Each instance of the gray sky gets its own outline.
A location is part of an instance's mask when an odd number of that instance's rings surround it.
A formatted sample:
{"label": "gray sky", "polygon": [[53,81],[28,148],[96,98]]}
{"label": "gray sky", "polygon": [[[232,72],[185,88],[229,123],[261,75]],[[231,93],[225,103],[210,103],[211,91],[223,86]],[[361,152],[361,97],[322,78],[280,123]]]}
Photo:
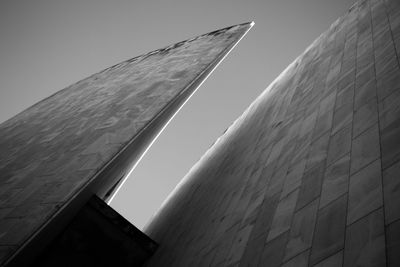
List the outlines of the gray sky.
{"label": "gray sky", "polygon": [[141,229],[179,181],[222,133],[268,85],[290,63],[315,39],[352,5],[354,0],[249,0],[235,1],[213,0],[146,0],[140,1],[112,0],[0,0],[0,123],[47,96],[83,78],[119,62],[164,46],[227,26],[249,21],[255,21],[255,25],[176,116],[144,157],[111,204],[120,213]]}

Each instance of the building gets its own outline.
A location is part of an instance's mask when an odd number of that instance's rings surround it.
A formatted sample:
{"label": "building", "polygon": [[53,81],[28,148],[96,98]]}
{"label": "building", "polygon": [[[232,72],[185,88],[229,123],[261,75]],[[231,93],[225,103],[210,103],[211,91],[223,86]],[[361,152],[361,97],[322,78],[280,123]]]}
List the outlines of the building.
{"label": "building", "polygon": [[131,59],[104,70],[70,86],[41,101],[0,125],[0,264],[10,266],[34,265],[39,266],[109,266],[111,262],[121,266],[139,266],[156,248],[157,244],[134,227],[104,203],[110,198],[142,155],[178,110],[251,27],[253,23],[244,23],[205,34]]}
{"label": "building", "polygon": [[225,132],[188,173],[144,231],[159,243],[159,247],[146,266],[343,266],[400,266],[400,71],[399,67],[400,45],[400,0],[367,0],[356,3],[324,33],[275,80]]}
{"label": "building", "polygon": [[[104,203],[121,183],[125,175],[172,116],[218,63],[251,27],[249,23],[223,29],[138,57],[105,70],[65,89],[0,125],[1,204],[0,239],[1,257],[4,265],[19,265],[33,263],[40,266],[53,266],[55,261],[71,256],[63,250],[70,237],[92,228],[96,230],[83,242],[110,245],[110,256],[99,263],[108,264],[107,260],[122,255],[127,259],[117,265],[133,265],[136,255],[146,267],[163,266],[400,266],[400,2],[396,0],[365,0],[357,2],[290,65],[270,85],[228,129],[193,167],[170,196],[142,233],[137,231]],[[77,265],[89,266],[93,248],[78,256]],[[114,237],[128,246],[114,247]],[[101,248],[93,246],[97,254]],[[188,57],[197,59],[189,62]]]}

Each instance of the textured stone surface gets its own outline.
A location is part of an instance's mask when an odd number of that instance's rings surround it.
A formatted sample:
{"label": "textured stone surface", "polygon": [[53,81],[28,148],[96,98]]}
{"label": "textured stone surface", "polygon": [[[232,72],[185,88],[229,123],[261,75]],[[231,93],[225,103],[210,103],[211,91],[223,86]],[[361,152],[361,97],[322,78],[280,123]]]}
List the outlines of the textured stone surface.
{"label": "textured stone surface", "polygon": [[376,124],[375,125],[354,139],[352,144],[351,159],[351,172],[352,174],[358,171],[376,159],[380,157],[379,137],[378,128]]}
{"label": "textured stone surface", "polygon": [[398,91],[397,91],[385,98],[380,102],[379,109],[379,115],[380,129],[384,129],[400,117],[400,90]]}
{"label": "textured stone surface", "polygon": [[[398,0],[366,0],[357,2],[284,71],[251,105],[190,171],[168,201],[155,216],[145,231],[162,245],[148,266],[184,266],[173,257],[202,258],[202,262],[211,262],[206,259],[220,253],[227,256],[209,266],[339,266],[398,265],[399,204],[400,120],[400,70],[398,58],[400,49],[400,5]],[[237,242],[247,225],[252,226],[245,250]],[[231,261],[232,247],[242,256],[237,264]],[[260,189],[256,189],[260,177],[265,179]],[[191,242],[191,248],[185,248],[177,244]],[[207,253],[201,253],[205,246]],[[382,247],[388,252],[382,254]]]}
{"label": "textured stone surface", "polygon": [[310,248],[312,243],[312,239],[314,231],[315,222],[317,214],[318,206],[318,200],[315,200],[300,210],[295,213],[291,227],[290,232],[288,243],[287,243],[284,261],[286,261],[290,259],[294,256]]}
{"label": "textured stone surface", "polygon": [[348,180],[349,176],[350,156],[346,155],[327,168],[325,174],[323,183],[322,188],[320,204],[320,208],[325,206],[342,195],[348,192]]}
{"label": "textured stone surface", "polygon": [[[104,70],[70,86],[43,100],[0,125],[0,211],[0,232],[1,260],[5,259],[11,248],[19,247],[61,207],[67,206],[73,195],[80,192],[97,178],[97,173],[110,162],[137,137],[151,127],[154,120],[163,114],[183,96],[187,97],[206,76],[202,75],[209,72],[250,27],[249,22],[209,33],[131,59]],[[120,177],[109,177],[109,179],[117,179]]]}
{"label": "textured stone surface", "polygon": [[260,262],[259,261],[258,266],[272,266],[270,267],[280,266],[284,255],[286,242],[287,242],[288,234],[290,233],[286,232],[273,240],[272,240],[265,245]]}
{"label": "textured stone surface", "polygon": [[310,149],[307,162],[306,169],[307,170],[316,166],[316,165],[320,164],[326,160],[328,147],[329,137],[329,133],[326,133],[312,143]]}
{"label": "textured stone surface", "polygon": [[319,263],[313,266],[318,267],[340,267],[342,266],[343,258],[343,253],[342,251],[335,254],[334,255],[327,258]]}
{"label": "textured stone surface", "polygon": [[300,189],[296,209],[299,209],[306,205],[310,202],[315,199],[320,195],[321,191],[321,186],[324,172],[325,162],[321,163],[305,173],[303,177],[302,183]]}
{"label": "textured stone surface", "polygon": [[[190,171],[144,231],[161,246],[146,266],[316,266],[399,265],[399,236],[398,189],[400,153],[400,116],[399,112],[400,72],[399,62],[400,46],[400,5],[398,0],[368,0],[357,2],[286,69],[223,135]],[[29,121],[32,140],[26,136],[25,128],[20,125],[13,140],[4,141],[0,159],[1,166],[7,166],[2,175],[0,191],[0,215],[7,219],[0,222],[1,240],[8,240],[0,244],[2,257],[15,249],[16,242],[26,237],[47,217],[60,201],[65,201],[75,184],[74,175],[66,175],[70,169],[88,178],[114,152],[136,132],[154,115],[146,105],[160,105],[160,92],[168,91],[172,94],[177,87],[160,88],[166,84],[151,80],[146,88],[152,92],[149,100],[144,93],[131,90],[130,77],[124,77],[124,69],[116,67],[71,86],[73,93],[87,88],[88,95],[78,107],[81,120],[71,125],[55,116],[48,121],[56,121],[61,133],[34,124],[35,120]],[[87,131],[86,126],[99,132],[89,139],[73,138],[49,154],[45,147],[65,136],[79,136]],[[225,44],[230,41],[217,34],[208,45],[198,47],[194,50],[217,54],[215,41]],[[167,82],[183,84],[192,78],[188,73],[176,71]],[[123,109],[122,118],[101,113],[130,105],[137,109]],[[72,150],[81,155],[78,161],[66,162],[63,152]],[[48,106],[41,103],[31,108],[32,112],[44,107],[51,111],[68,102]],[[63,174],[63,180],[53,182],[53,171],[61,162],[64,166],[56,171]],[[117,87],[107,90],[95,86],[106,80]],[[188,59],[180,53],[167,64],[177,64]],[[31,155],[41,156],[43,151],[48,157],[45,161],[33,163]],[[141,65],[158,57],[157,53],[140,60]],[[31,148],[25,144],[41,139],[40,147]],[[53,96],[63,102],[68,89]],[[117,99],[118,104],[107,110],[109,99]],[[130,73],[139,79],[147,81],[148,76]],[[118,80],[108,79],[108,73],[116,73]],[[29,163],[22,166],[14,164],[17,159]],[[15,148],[24,148],[22,157]],[[12,125],[14,121],[8,121],[2,127]],[[211,59],[200,54],[201,60]],[[121,86],[122,94],[114,91]],[[134,60],[120,66],[130,66]],[[120,131],[108,131],[115,126]],[[127,86],[121,85],[121,81],[128,81]]]}
{"label": "textured stone surface", "polygon": [[353,107],[352,103],[346,103],[346,104],[342,106],[336,110],[335,111],[333,119],[332,134],[336,133],[344,127],[352,122],[353,116]]}
{"label": "textured stone surface", "polygon": [[361,106],[358,110],[356,110],[354,115],[353,130],[353,137],[356,137],[370,127],[378,122],[378,115],[377,102],[376,98],[372,98],[372,99],[368,101],[365,105]]}
{"label": "textured stone surface", "polygon": [[296,190],[280,201],[276,210],[269,233],[267,240],[268,241],[274,238],[289,229],[296,203],[298,195],[298,190]]}
{"label": "textured stone surface", "polygon": [[382,209],[379,209],[348,227],[346,234],[346,239],[344,255],[344,267],[361,266],[386,266],[385,247],[385,241],[383,217],[383,213]]}
{"label": "textured stone surface", "polygon": [[382,206],[383,202],[382,192],[382,188],[381,167],[380,160],[376,160],[376,161],[369,165],[359,172],[350,177],[348,210],[347,224],[350,224],[371,212],[372,211]]}
{"label": "textured stone surface", "polygon": [[8,258],[12,253],[15,249],[15,247],[9,246],[0,246],[0,260],[2,261]]}
{"label": "textured stone surface", "polygon": [[320,211],[318,215],[315,232],[311,255],[310,263],[314,264],[322,260],[327,257],[332,255],[342,249],[344,245],[345,222],[346,214],[346,204],[347,196],[345,195],[334,201]]}
{"label": "textured stone surface", "polygon": [[399,254],[400,246],[400,221],[396,221],[387,227],[386,233],[387,245],[388,261],[388,265],[391,267],[399,266],[400,264],[400,252]]}
{"label": "textured stone surface", "polygon": [[305,166],[305,160],[301,160],[301,161],[289,168],[289,169],[286,176],[284,184],[282,189],[281,198],[285,197],[294,190],[299,187],[301,183],[301,179],[303,175]]}
{"label": "textured stone surface", "polygon": [[355,93],[354,108],[357,110],[369,101],[375,97],[376,97],[376,84],[375,80],[372,80],[360,87],[356,88]]}
{"label": "textured stone surface", "polygon": [[304,252],[298,255],[282,265],[284,267],[307,267],[308,265],[309,250]]}
{"label": "textured stone surface", "polygon": [[396,162],[400,159],[400,139],[398,138],[400,135],[400,119],[397,119],[392,123],[388,125],[385,129],[381,130],[380,141],[381,139],[382,158],[382,162],[383,168],[385,168]]}
{"label": "textured stone surface", "polygon": [[327,164],[329,165],[331,164],[340,158],[344,155],[350,152],[351,146],[351,129],[350,125],[336,133],[336,134],[331,137],[329,146]]}
{"label": "textured stone surface", "polygon": [[388,224],[400,219],[400,162],[399,162],[387,169],[383,173],[383,182],[385,210],[385,219],[386,219],[385,223]]}

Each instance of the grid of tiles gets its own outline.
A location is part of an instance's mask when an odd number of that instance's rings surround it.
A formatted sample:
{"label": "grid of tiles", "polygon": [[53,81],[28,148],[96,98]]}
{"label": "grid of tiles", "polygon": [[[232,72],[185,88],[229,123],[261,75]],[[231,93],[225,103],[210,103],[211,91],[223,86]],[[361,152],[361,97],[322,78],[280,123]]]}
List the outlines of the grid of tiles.
{"label": "grid of tiles", "polygon": [[0,125],[0,264],[15,251],[41,226],[45,223],[93,180],[97,173],[151,123],[168,105],[182,94],[195,90],[193,83],[203,80],[202,74],[219,61],[251,26],[249,22],[205,34],[123,62],[91,76],[64,89],[36,104]]}
{"label": "grid of tiles", "polygon": [[372,0],[357,2],[307,49],[303,54],[290,65],[219,139],[191,170],[144,231],[160,244],[159,249],[146,266],[358,266],[400,266],[400,71],[399,67],[400,45],[400,0]]}

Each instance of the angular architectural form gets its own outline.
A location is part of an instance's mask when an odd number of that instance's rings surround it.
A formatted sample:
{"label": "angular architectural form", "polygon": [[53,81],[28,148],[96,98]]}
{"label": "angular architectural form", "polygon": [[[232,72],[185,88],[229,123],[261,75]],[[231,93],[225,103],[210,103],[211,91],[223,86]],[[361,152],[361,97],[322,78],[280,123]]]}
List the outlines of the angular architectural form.
{"label": "angular architectural form", "polygon": [[286,266],[400,266],[400,70],[399,66],[400,46],[400,0],[368,0],[357,2],[323,34],[276,79],[227,130],[188,173],[146,228],[145,232],[158,243],[159,248],[145,266]]}
{"label": "angular architectural form", "polygon": [[156,243],[135,227],[98,197],[95,194],[78,213],[63,231],[45,248],[43,252],[36,255],[34,262],[30,266],[46,267],[95,266],[112,266],[125,267],[142,266],[145,261],[154,254],[158,246]]}
{"label": "angular architectural form", "polygon": [[[253,24],[245,23],[208,33],[123,62],[93,75],[62,90],[38,103],[0,125],[0,264],[18,266],[30,265],[51,244],[66,248],[64,240],[79,232],[74,225],[78,224],[81,229],[89,222],[85,213],[99,213],[93,219],[96,225],[106,225],[111,228],[103,233],[126,233],[133,238],[137,237],[142,240],[141,244],[153,244],[136,234],[134,228],[128,226],[101,205],[91,205],[94,194],[104,200],[109,199],[144,152],[173,116],[217,65],[238,42]],[[129,249],[125,242],[128,238],[116,238],[119,243],[106,245],[114,246],[118,244],[124,249]],[[45,262],[53,266],[52,257],[40,256],[39,267]],[[72,251],[69,255],[74,258],[78,254]],[[131,263],[131,257],[127,257],[127,263]],[[155,245],[150,245],[149,253]],[[79,218],[72,219],[77,213]],[[78,263],[86,266],[82,261]]]}

